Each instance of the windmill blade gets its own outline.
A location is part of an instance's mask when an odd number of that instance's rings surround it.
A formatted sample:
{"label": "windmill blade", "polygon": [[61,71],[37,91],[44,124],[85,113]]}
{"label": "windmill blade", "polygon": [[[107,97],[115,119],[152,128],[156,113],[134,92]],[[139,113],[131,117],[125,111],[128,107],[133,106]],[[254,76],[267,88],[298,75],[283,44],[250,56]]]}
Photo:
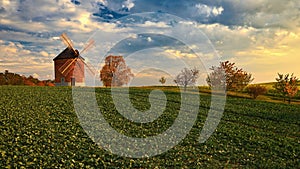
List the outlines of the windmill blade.
{"label": "windmill blade", "polygon": [[71,62],[61,73],[64,74],[67,69],[76,61],[77,61],[77,58],[74,58]]}
{"label": "windmill blade", "polygon": [[65,62],[58,70],[60,72],[62,72],[71,61],[69,60]]}
{"label": "windmill blade", "polygon": [[92,74],[94,76],[95,76],[97,71],[96,70],[92,65],[86,62],[81,58],[80,57],[81,60],[88,69],[91,75]]}
{"label": "windmill blade", "polygon": [[91,40],[89,40],[87,44],[86,44],[84,48],[80,53],[81,54],[93,47],[95,46],[95,42],[92,38]]}
{"label": "windmill blade", "polygon": [[84,63],[88,69],[90,73],[94,76],[95,76],[97,71],[96,71],[94,67],[89,64],[85,62]]}
{"label": "windmill blade", "polygon": [[65,76],[66,76],[74,69],[68,69],[62,74]]}
{"label": "windmill blade", "polygon": [[82,65],[78,63],[80,62],[76,62],[76,64],[75,62],[77,70],[79,68],[82,74],[84,74],[84,68],[85,67],[81,66]]}
{"label": "windmill blade", "polygon": [[67,33],[62,33],[60,37],[65,44],[66,45],[67,45],[69,49],[72,49],[75,53],[75,49],[73,47],[73,43],[72,42],[66,34]]}

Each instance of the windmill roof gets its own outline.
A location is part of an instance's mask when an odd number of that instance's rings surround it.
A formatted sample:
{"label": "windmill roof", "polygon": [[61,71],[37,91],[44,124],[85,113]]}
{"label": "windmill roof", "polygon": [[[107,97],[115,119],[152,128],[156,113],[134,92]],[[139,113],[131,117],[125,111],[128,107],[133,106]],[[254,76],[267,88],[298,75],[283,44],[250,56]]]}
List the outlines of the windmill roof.
{"label": "windmill roof", "polygon": [[[67,47],[67,48],[58,55],[52,60],[56,61],[54,60],[67,59],[71,59],[79,57],[75,54],[74,50]],[[80,58],[84,60],[84,58],[83,58],[79,55]]]}

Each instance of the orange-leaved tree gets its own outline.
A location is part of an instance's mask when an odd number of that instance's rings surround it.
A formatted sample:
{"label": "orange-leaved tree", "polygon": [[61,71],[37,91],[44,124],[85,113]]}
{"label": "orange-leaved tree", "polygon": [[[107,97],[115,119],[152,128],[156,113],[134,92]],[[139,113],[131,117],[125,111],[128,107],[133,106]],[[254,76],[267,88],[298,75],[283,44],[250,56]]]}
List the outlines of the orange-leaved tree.
{"label": "orange-leaved tree", "polygon": [[116,86],[122,86],[129,83],[130,80],[133,76],[132,72],[131,74],[131,69],[127,66],[123,57],[121,56],[114,56],[110,55],[105,58],[105,64],[102,68],[100,72],[100,79],[103,83],[103,85],[107,87]]}
{"label": "orange-leaved tree", "polygon": [[253,81],[252,75],[249,73],[240,68],[236,68],[235,63],[228,62],[230,61],[226,61],[224,62],[220,62],[220,66],[213,66],[209,69],[213,71],[208,75],[206,80],[209,86],[214,88],[217,89],[222,89],[234,91],[239,91],[246,87],[249,83]]}
{"label": "orange-leaved tree", "polygon": [[292,73],[291,76],[288,74],[285,75],[281,74],[278,73],[278,78],[276,78],[276,82],[277,81],[274,86],[278,93],[280,93],[284,100],[285,102],[287,96],[288,98],[288,102],[291,103],[291,99],[297,94],[298,90],[297,83],[298,80]]}

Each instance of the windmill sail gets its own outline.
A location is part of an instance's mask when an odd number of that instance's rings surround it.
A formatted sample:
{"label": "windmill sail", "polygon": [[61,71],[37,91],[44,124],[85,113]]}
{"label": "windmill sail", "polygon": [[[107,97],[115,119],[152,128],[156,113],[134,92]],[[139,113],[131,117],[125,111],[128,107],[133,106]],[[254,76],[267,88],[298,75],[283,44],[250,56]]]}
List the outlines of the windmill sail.
{"label": "windmill sail", "polygon": [[88,42],[80,53],[81,53],[81,54],[85,52],[91,48],[95,46],[95,41],[92,39],[89,41]]}
{"label": "windmill sail", "polygon": [[74,51],[75,55],[79,55],[79,54],[78,50],[75,50],[73,46],[73,44],[69,37],[64,33],[63,32],[61,36],[60,36],[62,40],[69,49]]}
{"label": "windmill sail", "polygon": [[[61,73],[64,74],[66,70],[68,70],[69,67],[76,61],[77,61],[77,58],[73,59],[68,65]],[[71,70],[70,68],[69,70]]]}
{"label": "windmill sail", "polygon": [[73,47],[73,43],[72,42],[64,32],[63,35],[62,33],[60,37],[65,44],[67,46],[68,46],[69,49],[75,49]]}
{"label": "windmill sail", "polygon": [[64,33],[60,35],[60,37],[63,42],[67,47],[64,51],[55,58],[53,59],[55,62],[55,78],[56,84],[61,85],[68,85],[83,84],[84,86],[84,81],[85,73],[89,73],[87,74],[94,76],[97,72],[93,66],[87,62],[84,58],[80,56],[80,54],[85,52],[95,46],[95,41],[92,39],[88,41],[87,42],[84,47],[80,52],[73,47],[73,44],[69,37]]}

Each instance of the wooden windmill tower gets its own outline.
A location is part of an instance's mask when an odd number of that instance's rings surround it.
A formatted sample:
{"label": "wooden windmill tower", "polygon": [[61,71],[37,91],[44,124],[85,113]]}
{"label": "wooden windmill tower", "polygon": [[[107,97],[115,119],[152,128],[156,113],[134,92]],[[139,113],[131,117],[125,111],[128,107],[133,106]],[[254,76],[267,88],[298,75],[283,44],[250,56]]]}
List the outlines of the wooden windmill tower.
{"label": "wooden windmill tower", "polygon": [[76,49],[73,48],[73,46],[72,42],[64,32],[60,37],[62,40],[67,46],[67,48],[63,51],[56,57],[53,59],[54,63],[55,77],[55,85],[58,86],[84,86],[85,68],[84,70],[85,65],[93,74],[94,72],[91,66],[90,66],[86,63],[84,58],[80,56],[80,53],[82,53],[94,45],[94,41],[92,40],[88,42],[84,49],[80,52]]}

